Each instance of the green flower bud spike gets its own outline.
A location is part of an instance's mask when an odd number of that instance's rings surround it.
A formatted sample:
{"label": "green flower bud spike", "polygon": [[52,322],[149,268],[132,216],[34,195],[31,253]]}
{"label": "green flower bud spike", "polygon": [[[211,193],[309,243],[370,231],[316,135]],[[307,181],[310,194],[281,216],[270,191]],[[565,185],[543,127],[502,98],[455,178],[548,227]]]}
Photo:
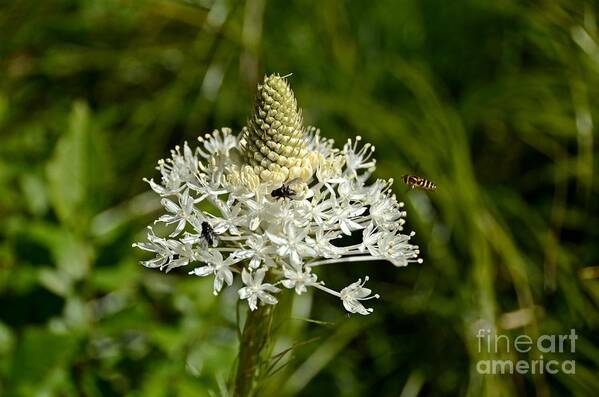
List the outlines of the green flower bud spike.
{"label": "green flower bud spike", "polygon": [[318,163],[319,155],[307,148],[301,112],[298,106],[293,92],[285,79],[277,74],[269,75],[265,76],[263,84],[259,85],[252,116],[248,121],[247,126],[243,128],[240,143],[242,153],[246,164],[250,166],[263,182],[271,182],[274,186],[298,178],[307,181],[311,178]]}

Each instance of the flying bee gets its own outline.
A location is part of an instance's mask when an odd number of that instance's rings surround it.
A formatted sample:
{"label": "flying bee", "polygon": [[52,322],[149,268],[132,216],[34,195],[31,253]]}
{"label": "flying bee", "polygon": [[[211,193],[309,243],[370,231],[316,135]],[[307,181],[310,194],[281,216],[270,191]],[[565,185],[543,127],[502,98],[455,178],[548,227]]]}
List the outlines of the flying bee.
{"label": "flying bee", "polygon": [[424,178],[419,176],[407,175],[403,175],[402,178],[403,182],[407,185],[412,189],[416,188],[416,187],[424,189],[424,190],[433,191],[436,189],[436,185],[430,181]]}
{"label": "flying bee", "polygon": [[275,189],[271,192],[271,196],[278,199],[283,198],[293,198],[298,193],[290,187],[294,184],[298,182],[299,182],[300,178],[296,178],[284,184],[280,187]]}
{"label": "flying bee", "polygon": [[213,229],[209,223],[205,221],[204,220],[201,224],[201,230],[200,234],[203,239],[211,246],[215,246],[216,236]]}

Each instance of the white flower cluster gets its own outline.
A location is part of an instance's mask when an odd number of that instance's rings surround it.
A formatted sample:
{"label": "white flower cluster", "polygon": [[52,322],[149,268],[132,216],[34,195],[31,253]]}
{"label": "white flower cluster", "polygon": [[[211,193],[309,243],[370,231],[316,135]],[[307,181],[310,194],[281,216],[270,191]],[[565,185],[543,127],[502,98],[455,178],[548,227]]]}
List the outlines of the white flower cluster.
{"label": "white flower cluster", "polygon": [[[239,291],[240,299],[247,299],[250,309],[256,309],[259,301],[265,304],[276,304],[279,287],[293,289],[300,295],[311,286],[339,297],[348,311],[367,315],[373,309],[364,307],[360,301],[376,297],[360,280],[337,292],[319,281],[314,270],[320,265],[358,261],[385,260],[399,267],[418,260],[418,247],[409,243],[411,235],[401,234],[406,213],[390,189],[392,181],[376,180],[371,186],[365,183],[376,165],[371,157],[374,150],[369,144],[359,147],[360,137],[346,143],[342,150],[334,149],[332,140],[322,140],[318,130],[312,129],[307,137],[307,145],[310,150],[320,154],[321,160],[310,183],[290,181],[289,189],[297,189],[291,197],[278,197],[271,192],[280,187],[260,180],[249,167],[239,166],[238,140],[227,128],[201,138],[201,146],[193,150],[186,144],[172,152],[172,157],[159,163],[161,184],[148,180],[152,189],[162,197],[162,204],[166,212],[156,222],[176,225],[169,237],[157,237],[149,226],[148,241],[133,245],[157,255],[143,264],[148,267],[169,270],[194,263],[205,263],[188,273],[199,277],[213,276],[215,295],[226,285],[232,286],[235,272],[240,274],[244,285]],[[343,236],[362,235],[358,244],[343,245]]]}
{"label": "white flower cluster", "polygon": [[363,286],[368,276],[338,291],[326,287],[313,270],[319,266],[327,264],[385,260],[396,266],[405,266],[411,262],[420,262],[418,247],[409,243],[411,235],[402,234],[405,212],[391,191],[392,180],[366,183],[375,168],[374,147],[369,144],[360,145],[361,137],[348,141],[341,150],[334,148],[332,140],[323,139],[316,128],[302,128],[301,112],[287,82],[278,75],[265,76],[264,85],[259,85],[254,114],[238,139],[229,129],[216,130],[200,139],[200,146],[193,150],[186,144],[173,150],[171,158],[158,162],[162,182],[147,181],[153,190],[161,196],[165,213],[155,221],[172,226],[173,230],[168,237],[158,237],[150,226],[147,241],[133,245],[155,254],[154,258],[142,263],[148,267],[170,270],[174,268],[199,263],[189,274],[202,277],[213,276],[213,293],[218,294],[225,285],[232,286],[235,273],[240,274],[244,285],[238,292],[240,298],[248,301],[251,310],[256,310],[259,304],[276,304],[281,287],[294,290],[298,295],[313,287],[329,293],[341,299],[345,308],[352,313],[369,314],[373,309],[363,307],[362,301],[379,297]]}

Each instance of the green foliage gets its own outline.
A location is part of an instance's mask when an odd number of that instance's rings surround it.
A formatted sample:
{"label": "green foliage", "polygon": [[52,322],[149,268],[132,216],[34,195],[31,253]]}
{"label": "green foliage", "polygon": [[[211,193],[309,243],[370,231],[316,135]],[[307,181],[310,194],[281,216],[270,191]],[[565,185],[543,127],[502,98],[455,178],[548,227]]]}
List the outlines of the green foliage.
{"label": "green foliage", "polygon": [[[292,317],[276,319],[279,340],[272,353],[287,352],[280,369],[264,383],[264,395],[412,396],[417,395],[596,395],[599,391],[599,249],[596,121],[599,107],[599,39],[596,20],[599,10],[595,2],[559,0],[548,2],[419,0],[363,2],[284,2],[207,0],[3,1],[0,11],[0,396],[217,396],[234,366],[236,347],[235,296],[212,297],[210,281],[185,277],[185,270],[165,275],[139,266],[139,253],[131,248],[160,205],[141,180],[173,146],[225,125],[239,131],[250,115],[255,87],[265,73],[288,74],[306,121],[340,142],[358,133],[377,147],[377,176],[397,179],[406,172],[425,176],[439,186],[435,193],[409,192],[397,181],[396,193],[408,206],[408,225],[416,230],[425,264],[401,269],[380,262],[370,266],[371,285],[381,296],[371,317],[345,317],[337,302],[323,295],[287,301]],[[579,335],[576,374],[491,376],[477,375],[474,364],[487,356],[477,351],[475,332],[483,324],[512,336],[566,333],[574,327]],[[363,275],[351,265],[325,269],[330,285],[345,285]],[[495,356],[519,358],[512,350]]]}

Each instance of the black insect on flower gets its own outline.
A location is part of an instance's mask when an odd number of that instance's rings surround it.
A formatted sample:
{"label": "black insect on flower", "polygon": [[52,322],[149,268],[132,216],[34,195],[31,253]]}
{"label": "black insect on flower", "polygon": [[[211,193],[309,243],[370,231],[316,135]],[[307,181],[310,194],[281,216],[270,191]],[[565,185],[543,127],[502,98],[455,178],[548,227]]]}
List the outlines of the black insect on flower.
{"label": "black insect on flower", "polygon": [[213,229],[207,221],[203,221],[201,224],[201,235],[210,246],[215,246],[216,236]]}

